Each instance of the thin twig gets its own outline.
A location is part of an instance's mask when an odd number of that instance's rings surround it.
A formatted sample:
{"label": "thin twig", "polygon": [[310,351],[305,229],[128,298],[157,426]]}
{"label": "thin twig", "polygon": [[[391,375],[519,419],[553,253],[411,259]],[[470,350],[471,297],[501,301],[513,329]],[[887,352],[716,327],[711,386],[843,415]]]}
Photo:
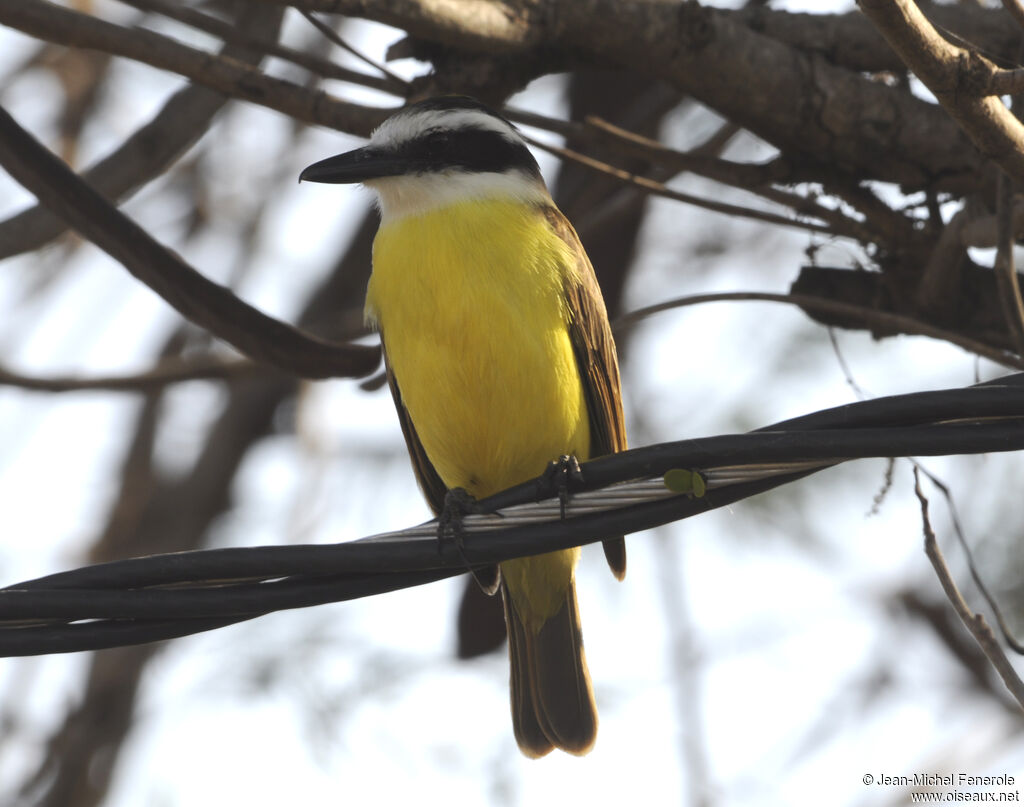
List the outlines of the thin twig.
{"label": "thin twig", "polygon": [[385,66],[374,61],[346,42],[329,26],[324,23],[308,11],[299,10],[303,17],[332,42],[353,56],[382,74],[390,82],[389,91],[397,91],[403,93],[408,89],[408,82],[391,71]]}
{"label": "thin twig", "polygon": [[[206,132],[212,120],[228,101],[228,96],[200,85],[190,84],[174,94],[152,118],[129,136],[115,150],[83,172],[83,178],[105,197],[113,201],[121,200],[163,172]],[[68,226],[44,206],[37,204],[0,222],[0,260],[40,247],[65,232]],[[241,35],[268,36],[277,29],[281,15],[278,10],[270,7],[253,10],[247,8],[232,29]],[[220,53],[248,64],[258,64],[260,55],[228,43]]]}
{"label": "thin twig", "polygon": [[691,295],[640,308],[619,317],[612,323],[614,331],[618,333],[632,327],[640,321],[654,314],[671,309],[712,302],[741,301],[758,301],[784,303],[810,310],[853,317],[863,322],[864,327],[885,326],[899,333],[926,336],[954,344],[969,352],[982,356],[1002,365],[1024,370],[1024,357],[1019,356],[993,348],[986,344],[928,324],[908,316],[885,312],[850,303],[802,294],[780,294],[757,292],[733,292]]}
{"label": "thin twig", "polygon": [[0,366],[0,386],[8,386],[33,391],[55,393],[90,391],[108,391],[145,393],[154,391],[170,384],[198,380],[213,380],[230,381],[271,372],[269,368],[246,359],[234,360],[206,357],[191,359],[172,357],[164,360],[149,370],[136,374],[86,377],[74,376],[51,376],[45,377],[22,374]]}
{"label": "thin twig", "polygon": [[[587,116],[582,122],[561,120],[530,111],[506,106],[504,112],[510,120],[574,139],[597,143],[627,157],[636,158],[680,171],[686,171],[750,189],[793,180],[792,168],[785,159],[777,158],[761,164],[740,163],[716,157],[717,151],[708,147],[707,143],[687,151],[671,148],[658,141],[616,125],[596,116]],[[739,128],[728,122],[726,131],[735,133]]]}
{"label": "thin twig", "polygon": [[[889,242],[899,241],[904,243],[912,228],[910,222],[877,199],[873,194],[856,183],[845,181],[839,176],[829,178],[824,182],[826,192],[844,200],[859,212],[874,226],[873,230],[837,209],[828,207],[809,197],[774,187],[777,183],[792,183],[800,178],[789,161],[782,156],[760,164],[740,163],[720,158],[706,143],[685,152],[670,148],[657,141],[615,125],[595,116],[588,116],[583,123],[556,121],[541,115],[515,110],[512,118],[542,129],[595,141],[626,156],[639,158],[680,171],[685,171],[745,190],[774,203],[790,207],[797,213],[817,218],[832,225],[834,234],[847,236],[865,243],[877,243],[880,237]],[[739,127],[730,123],[728,130],[735,134]]]}
{"label": "thin twig", "polygon": [[725,214],[815,232],[832,234],[833,228],[828,225],[791,218],[781,215],[726,203],[718,202],[670,189],[661,183],[629,172],[570,149],[553,146],[532,138],[526,137],[529,143],[560,158],[584,165],[624,184],[636,187],[655,195]]}
{"label": "thin twig", "polygon": [[1024,711],[1024,684],[1000,646],[983,615],[974,613],[967,604],[955,583],[939,547],[929,519],[928,510],[928,501],[921,490],[919,471],[915,467],[914,472],[915,484],[914,489],[920,503],[922,516],[922,524],[925,540],[925,551],[937,575],[945,593],[963,623],[973,636],[984,653],[999,674],[1010,693]]}
{"label": "thin twig", "polygon": [[191,47],[151,31],[126,28],[40,0],[3,0],[0,4],[0,24],[9,26],[42,40],[73,47],[90,48],[131,59],[178,74],[232,97],[245,100],[273,109],[302,122],[318,124],[366,137],[391,111],[342,101],[324,92],[308,88],[294,82],[270,76],[241,62]]}
{"label": "thin twig", "polygon": [[967,540],[959,515],[952,492],[945,483],[929,471],[918,460],[910,459],[915,471],[919,470],[943,495],[947,503],[956,538],[964,554],[970,574],[979,592],[985,600],[991,610],[1005,642],[1017,654],[1024,655],[1024,647],[1010,629],[995,598],[991,593],[974,561],[974,554]]}
{"label": "thin twig", "polygon": [[120,2],[145,11],[153,12],[211,34],[228,43],[246,47],[258,53],[274,56],[304,68],[321,77],[339,80],[387,92],[402,94],[405,81],[385,71],[385,78],[368,75],[336,64],[332,62],[264,38],[249,36],[240,30],[237,26],[190,7],[178,5],[167,0],[118,0]]}
{"label": "thin twig", "polygon": [[706,149],[698,148],[686,153],[666,147],[657,141],[627,130],[595,116],[587,116],[584,129],[603,133],[602,144],[613,143],[626,146],[625,152],[681,171],[685,170],[753,193],[774,203],[790,207],[797,213],[818,218],[834,226],[836,234],[851,236],[863,241],[872,241],[875,237],[859,224],[836,209],[826,207],[807,197],[773,187],[772,183],[790,181],[794,178],[787,160],[777,158],[762,164],[743,164],[715,157]]}
{"label": "thin twig", "polygon": [[[805,196],[773,187],[771,183],[791,181],[793,173],[787,161],[780,158],[761,164],[743,164],[715,157],[706,144],[686,152],[665,146],[657,141],[615,125],[595,116],[589,116],[581,123],[560,120],[521,110],[507,109],[510,119],[552,132],[595,142],[628,156],[659,164],[676,172],[685,171],[745,190],[774,203],[792,208],[795,213],[819,219],[831,225],[822,230],[871,243],[877,238],[859,222],[843,214],[840,210],[827,207]],[[529,142],[560,157],[576,162],[647,192],[721,212],[761,219],[774,214],[707,200],[670,190],[657,180],[637,176],[569,149],[560,149],[528,137]],[[775,223],[812,229],[798,220],[781,217]]]}

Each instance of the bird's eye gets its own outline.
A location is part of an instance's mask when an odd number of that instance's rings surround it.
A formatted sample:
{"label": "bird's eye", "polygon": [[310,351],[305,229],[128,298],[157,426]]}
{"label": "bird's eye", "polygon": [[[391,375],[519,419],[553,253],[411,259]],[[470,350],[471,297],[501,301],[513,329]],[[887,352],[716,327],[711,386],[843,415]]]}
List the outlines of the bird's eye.
{"label": "bird's eye", "polygon": [[423,139],[423,148],[426,153],[432,155],[438,155],[444,153],[448,148],[450,141],[450,137],[448,132],[435,132]]}

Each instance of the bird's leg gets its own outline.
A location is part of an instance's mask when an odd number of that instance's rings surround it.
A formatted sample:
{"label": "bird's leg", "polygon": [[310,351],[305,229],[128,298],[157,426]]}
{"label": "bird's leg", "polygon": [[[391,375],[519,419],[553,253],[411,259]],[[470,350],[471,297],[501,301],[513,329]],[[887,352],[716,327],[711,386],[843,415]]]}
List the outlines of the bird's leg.
{"label": "bird's leg", "polygon": [[440,552],[444,542],[451,541],[468,569],[485,593],[492,595],[497,591],[500,576],[497,565],[478,568],[473,566],[465,555],[464,538],[465,532],[463,520],[466,515],[480,512],[477,500],[463,488],[453,488],[446,492],[442,511],[438,518],[438,550]]}
{"label": "bird's leg", "polygon": [[573,455],[561,455],[559,459],[550,463],[538,482],[538,498],[547,498],[553,495],[557,495],[560,502],[560,518],[565,519],[571,483],[582,484],[584,480],[583,475],[578,459]]}

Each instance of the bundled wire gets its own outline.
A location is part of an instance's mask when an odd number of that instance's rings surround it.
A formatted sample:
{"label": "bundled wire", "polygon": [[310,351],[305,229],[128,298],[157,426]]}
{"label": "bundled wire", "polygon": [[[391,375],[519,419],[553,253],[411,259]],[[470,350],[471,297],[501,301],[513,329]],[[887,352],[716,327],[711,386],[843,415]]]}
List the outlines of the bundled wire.
{"label": "bundled wire", "polygon": [[[584,463],[565,503],[555,494],[549,476],[536,479],[477,502],[451,536],[439,537],[438,522],[340,544],[230,548],[173,553],[97,564],[0,588],[0,657],[69,652],[143,643],[206,631],[276,611],[343,601],[428,583],[505,560],[593,542],[658,526],[726,505],[846,461],[874,457],[931,456],[1024,450],[1024,373],[967,388],[916,393],[854,403],[778,423],[750,433],[680,441],[639,448]],[[665,474],[682,469],[696,473],[700,481],[689,491],[665,484]]]}

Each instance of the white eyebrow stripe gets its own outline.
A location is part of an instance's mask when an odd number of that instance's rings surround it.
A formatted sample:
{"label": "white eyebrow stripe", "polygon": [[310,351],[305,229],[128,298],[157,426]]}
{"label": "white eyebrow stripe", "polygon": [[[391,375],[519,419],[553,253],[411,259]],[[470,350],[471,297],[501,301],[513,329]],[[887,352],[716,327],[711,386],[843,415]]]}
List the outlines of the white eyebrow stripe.
{"label": "white eyebrow stripe", "polygon": [[410,114],[399,113],[386,120],[371,134],[370,143],[375,146],[394,147],[411,141],[431,130],[446,129],[453,131],[471,129],[494,132],[514,142],[523,142],[521,137],[511,125],[493,116],[476,110],[456,109],[444,109],[440,110],[418,110]]}

